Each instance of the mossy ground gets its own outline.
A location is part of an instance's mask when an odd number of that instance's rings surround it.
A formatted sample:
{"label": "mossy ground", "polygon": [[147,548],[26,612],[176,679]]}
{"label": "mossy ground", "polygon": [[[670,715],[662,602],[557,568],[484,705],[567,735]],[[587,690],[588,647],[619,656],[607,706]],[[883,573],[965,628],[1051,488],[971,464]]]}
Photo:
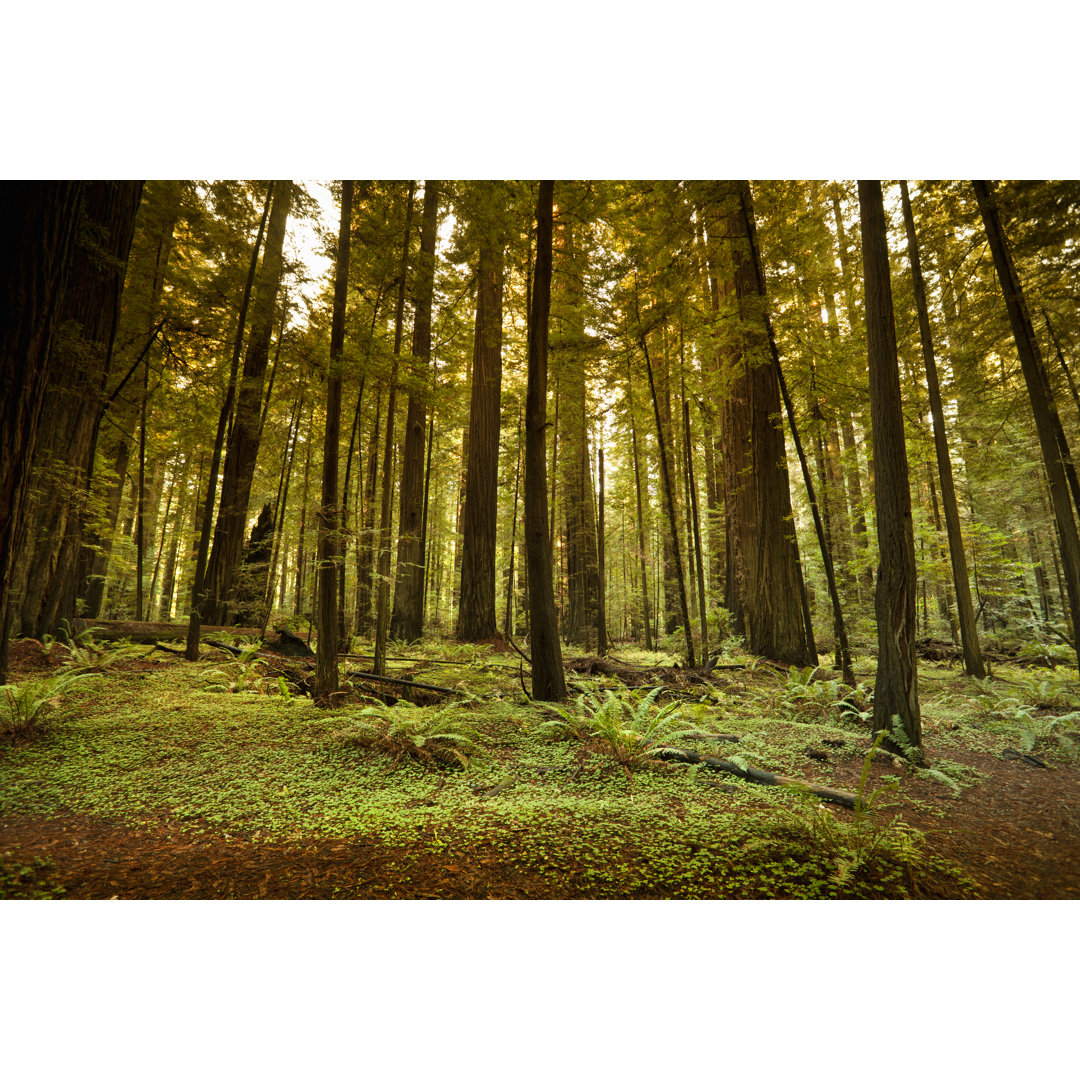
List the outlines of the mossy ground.
{"label": "mossy ground", "polygon": [[[979,895],[975,882],[894,820],[889,800],[925,821],[948,821],[958,794],[980,781],[979,754],[989,760],[1021,742],[1076,778],[1065,730],[1077,685],[1062,673],[1009,671],[1009,683],[971,684],[943,666],[922,665],[924,728],[935,773],[917,772],[898,759],[876,764],[864,778],[864,797],[878,793],[873,811],[860,816],[787,787],[765,787],[683,766],[656,763],[628,774],[595,743],[549,740],[538,730],[553,714],[522,696],[515,663],[508,658],[430,646],[399,672],[460,691],[435,705],[378,707],[359,702],[334,710],[319,709],[305,696],[282,697],[272,677],[239,694],[214,688],[225,665],[216,655],[193,665],[173,658],[128,660],[64,692],[41,735],[0,746],[0,819],[73,815],[131,827],[216,838],[227,843],[295,848],[340,842],[376,845],[385,853],[377,875],[340,876],[332,894],[394,897],[476,895],[603,898],[847,898]],[[717,672],[705,682],[674,676],[681,720],[702,730],[739,735],[738,744],[695,742],[692,749],[838,788],[856,786],[871,739],[859,696],[845,705],[837,682],[782,672],[741,656],[747,668]],[[370,746],[371,727],[396,716],[467,731],[478,748],[466,768],[435,767]],[[624,688],[614,676],[574,676],[574,693]],[[456,666],[425,665],[423,657],[460,660]],[[864,663],[858,677],[872,683],[872,669]],[[655,662],[656,657],[623,655],[624,660]],[[459,878],[435,871],[460,867]]]}

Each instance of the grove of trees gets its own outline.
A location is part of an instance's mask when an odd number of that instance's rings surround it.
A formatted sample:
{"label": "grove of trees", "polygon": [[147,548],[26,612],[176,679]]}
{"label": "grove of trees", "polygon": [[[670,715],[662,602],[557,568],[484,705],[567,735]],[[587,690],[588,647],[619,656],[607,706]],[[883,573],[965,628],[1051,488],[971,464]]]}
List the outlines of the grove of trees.
{"label": "grove of trees", "polygon": [[1080,618],[1080,489],[1070,449],[1080,434],[1080,183],[960,181],[339,181],[331,184],[339,215],[319,228],[333,271],[317,282],[289,241],[296,223],[318,219],[312,185],[278,181],[6,182],[0,208],[0,539],[1,683],[11,636],[59,635],[81,617],[186,623],[192,657],[203,625],[285,626],[318,637],[318,698],[333,700],[339,654],[370,637],[379,673],[391,643],[438,635],[476,643],[506,637],[531,657],[534,697],[564,698],[562,650],[661,649],[700,666],[734,640],[771,662],[815,667],[825,652],[851,681],[851,653],[877,656],[873,726],[919,746],[918,641],[954,644],[968,675],[983,675],[985,649],[1075,642]]}

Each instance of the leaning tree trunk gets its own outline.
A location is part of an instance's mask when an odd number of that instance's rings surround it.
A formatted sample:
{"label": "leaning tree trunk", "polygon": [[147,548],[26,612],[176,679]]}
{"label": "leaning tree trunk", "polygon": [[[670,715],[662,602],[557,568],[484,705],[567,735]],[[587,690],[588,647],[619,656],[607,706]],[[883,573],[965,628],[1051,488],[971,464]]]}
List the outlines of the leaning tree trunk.
{"label": "leaning tree trunk", "polygon": [[[878,649],[878,662],[874,693],[873,732],[886,731],[886,744],[896,751],[905,750],[898,742],[902,736],[915,751],[921,754],[921,721],[917,688],[916,626],[917,587],[910,493],[894,322],[884,208],[880,181],[859,181],[865,291],[879,564],[875,597]],[[895,718],[899,718],[903,733],[894,730]]]}
{"label": "leaning tree trunk", "polygon": [[901,180],[900,185],[909,256],[925,369],[943,506],[953,575],[965,668],[968,675],[983,678],[985,673],[971,597],[967,566],[946,432],[939,382],[913,215],[906,180]]}
{"label": "leaning tree trunk", "polygon": [[229,609],[234,602],[252,483],[260,444],[263,385],[268,361],[278,291],[283,269],[283,244],[292,196],[291,182],[274,181],[274,194],[260,276],[254,299],[251,330],[238,389],[236,409],[226,448],[218,516],[204,584],[208,595],[200,617],[207,622],[225,625],[229,622]]}
{"label": "leaning tree trunk", "polygon": [[994,200],[987,181],[972,181],[981,214],[983,218],[1028,391],[1049,485],[1052,504],[1059,534],[1065,586],[1068,598],[1075,647],[1080,658],[1080,539],[1070,503],[1068,484],[1060,446],[1055,434],[1048,383],[1023,293],[999,218]]}
{"label": "leaning tree trunk", "polygon": [[547,367],[552,257],[553,181],[540,181],[537,204],[537,248],[533,295],[528,337],[528,364],[525,433],[525,518],[533,697],[539,700],[558,701],[567,698],[553,589],[551,547],[547,521],[546,426]]}
{"label": "leaning tree trunk", "polygon": [[321,501],[318,517],[317,628],[316,673],[314,698],[317,704],[329,706],[338,687],[337,632],[337,561],[339,549],[338,463],[340,432],[342,381],[342,357],[344,340],[351,230],[353,181],[343,179],[327,384],[327,399]]}
{"label": "leaning tree trunk", "polygon": [[[424,565],[423,553],[424,503],[425,414],[424,391],[416,390],[409,394],[401,461],[398,555],[394,600],[389,633],[395,638],[410,641],[420,638],[423,629]],[[415,309],[412,354],[415,359],[413,374],[416,384],[426,386],[431,349],[431,322],[439,193],[439,181],[426,180],[423,204],[420,253],[415,270]]]}
{"label": "leaning tree trunk", "polygon": [[231,419],[235,397],[237,377],[249,302],[258,264],[258,257],[268,219],[274,184],[272,180],[268,186],[263,212],[253,249],[239,309],[236,333],[234,339],[229,378],[215,437],[201,522],[185,651],[186,660],[195,661],[199,658],[200,611],[205,602],[204,583],[213,519],[213,509],[227,427]]}
{"label": "leaning tree trunk", "polygon": [[456,636],[459,641],[478,641],[493,638],[497,632],[495,603],[498,469],[501,406],[503,253],[501,245],[483,244],[479,256],[476,319],[465,497],[463,519],[463,542],[460,591]]}

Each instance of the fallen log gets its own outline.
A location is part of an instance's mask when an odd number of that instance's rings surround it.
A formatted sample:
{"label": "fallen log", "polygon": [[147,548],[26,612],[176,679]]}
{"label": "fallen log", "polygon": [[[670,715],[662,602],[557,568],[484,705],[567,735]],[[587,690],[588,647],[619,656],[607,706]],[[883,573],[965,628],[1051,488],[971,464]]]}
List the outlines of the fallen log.
{"label": "fallen log", "polygon": [[[187,635],[187,625],[158,622],[143,622],[112,620],[75,620],[74,628],[77,633],[89,628],[94,638],[102,640],[115,640],[126,639],[140,643],[151,643],[160,640],[185,640]],[[207,625],[201,627],[201,634],[230,635],[258,640],[261,636],[260,628]]]}
{"label": "fallen log", "polygon": [[672,747],[656,747],[653,754],[662,760],[702,765],[711,770],[726,773],[751,782],[769,786],[788,786],[803,789],[825,800],[854,809],[857,803],[857,796],[853,793],[816,785],[751,767],[745,768],[727,760],[704,756],[693,751],[687,751]]}

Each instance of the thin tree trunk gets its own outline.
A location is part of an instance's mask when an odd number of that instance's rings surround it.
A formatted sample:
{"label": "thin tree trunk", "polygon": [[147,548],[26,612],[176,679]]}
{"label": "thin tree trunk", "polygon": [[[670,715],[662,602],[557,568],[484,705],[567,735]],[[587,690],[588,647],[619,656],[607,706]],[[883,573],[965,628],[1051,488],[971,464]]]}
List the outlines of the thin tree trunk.
{"label": "thin tree trunk", "polygon": [[642,329],[639,334],[639,341],[644,355],[655,419],[664,495],[669,522],[671,544],[677,579],[680,612],[684,627],[687,647],[687,665],[691,668],[696,667],[695,651],[687,603],[686,591],[678,539],[678,529],[675,509],[674,490],[663,432],[660,407],[647,346],[647,335]]}
{"label": "thin tree trunk", "polygon": [[597,635],[597,654],[604,657],[608,651],[606,600],[605,528],[605,475],[603,442],[598,445],[598,470],[599,492],[597,540],[598,556]]}
{"label": "thin tree trunk", "polygon": [[509,640],[513,629],[512,621],[517,525],[521,471],[521,460],[523,439],[522,424],[523,416],[519,415],[513,511],[511,519],[512,527],[510,546],[510,558],[507,579],[505,616],[504,623],[504,637]]}
{"label": "thin tree trunk", "polygon": [[392,493],[395,415],[399,358],[401,345],[415,182],[410,180],[408,189],[403,246],[399,272],[399,289],[395,317],[394,359],[390,379],[383,462],[382,493],[377,577],[376,628],[373,672],[381,677],[385,675],[386,650],[389,625],[391,555]]}
{"label": "thin tree trunk", "polygon": [[270,210],[274,184],[272,180],[268,186],[263,212],[255,242],[241,301],[233,347],[228,385],[219,418],[207,485],[207,493],[203,512],[192,594],[185,654],[186,659],[194,661],[199,659],[199,639],[202,607],[204,603],[204,580],[210,544],[214,505],[226,432],[232,416],[243,336],[251,293],[258,263],[258,257]]}
{"label": "thin tree trunk", "polygon": [[627,360],[627,405],[631,431],[631,440],[634,469],[637,513],[637,548],[641,572],[641,576],[645,648],[651,652],[654,647],[647,569],[646,538],[644,523],[642,490],[638,446],[632,388],[632,374],[629,354]]}
{"label": "thin tree trunk", "polygon": [[988,183],[977,180],[972,182],[989,241],[1027,387],[1048,480],[1054,513],[1059,532],[1065,585],[1068,596],[1074,643],[1080,658],[1080,539],[1069,498],[1069,486],[1062,458],[1062,447],[1055,432],[1053,410],[1044,368],[1019,281]]}
{"label": "thin tree trunk", "polygon": [[264,378],[268,360],[279,286],[284,267],[283,246],[292,197],[292,183],[278,180],[273,182],[274,196],[266,236],[266,245],[252,307],[251,331],[237,391],[236,408],[225,451],[219,509],[204,582],[207,598],[201,610],[202,620],[222,625],[228,624],[238,591],[237,576],[244,544],[252,483],[260,445]]}
{"label": "thin tree trunk", "polygon": [[327,398],[321,500],[319,513],[317,586],[318,590],[316,668],[314,698],[317,705],[330,705],[338,688],[337,593],[337,561],[339,554],[338,466],[342,385],[342,358],[344,342],[352,215],[353,180],[343,180],[327,380]]}
{"label": "thin tree trunk", "polygon": [[703,663],[708,657],[708,636],[706,590],[706,580],[704,575],[700,525],[698,511],[698,497],[693,468],[692,442],[690,432],[690,421],[689,404],[684,395],[683,403],[685,439],[686,443],[686,467],[688,476],[689,496],[689,511],[693,528],[692,534],[698,578],[701,583],[699,595],[699,613],[701,640],[701,650]]}
{"label": "thin tree trunk", "polygon": [[975,620],[949,450],[946,435],[944,415],[913,216],[906,180],[900,180],[900,186],[909,257],[925,368],[935,447],[957,604],[957,609],[966,674],[973,677],[984,678],[985,672]]}

